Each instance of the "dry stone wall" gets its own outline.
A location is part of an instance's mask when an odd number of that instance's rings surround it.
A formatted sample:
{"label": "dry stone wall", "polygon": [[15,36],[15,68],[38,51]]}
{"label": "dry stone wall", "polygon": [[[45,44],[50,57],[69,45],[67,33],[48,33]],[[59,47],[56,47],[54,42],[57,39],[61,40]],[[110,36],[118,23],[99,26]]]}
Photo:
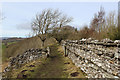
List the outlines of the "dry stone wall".
{"label": "dry stone wall", "polygon": [[22,54],[18,54],[17,56],[10,58],[10,60],[9,65],[5,68],[3,73],[5,74],[7,72],[11,71],[12,69],[16,69],[20,68],[23,64],[28,63],[41,57],[48,57],[46,56],[50,53],[50,49],[49,51],[50,48],[45,48],[47,49],[29,49]]}
{"label": "dry stone wall", "polygon": [[101,40],[103,41],[93,40],[89,38],[90,39],[74,40],[70,40],[62,41],[62,44],[65,52],[64,52],[66,57],[67,55],[71,60],[72,58],[73,63],[78,67],[80,67],[81,70],[87,74],[86,78],[120,78],[120,67],[119,63],[120,59],[120,41],[118,40],[114,41],[107,39]]}

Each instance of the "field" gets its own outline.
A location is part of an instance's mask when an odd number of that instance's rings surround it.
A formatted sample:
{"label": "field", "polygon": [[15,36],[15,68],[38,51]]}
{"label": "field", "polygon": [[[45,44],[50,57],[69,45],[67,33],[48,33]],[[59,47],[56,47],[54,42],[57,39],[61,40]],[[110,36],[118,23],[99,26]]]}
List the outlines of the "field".
{"label": "field", "polygon": [[[7,47],[3,42],[2,44],[2,62],[4,62],[8,59],[5,57],[5,52]],[[12,43],[13,44],[17,42],[9,42],[8,45],[9,47]]]}
{"label": "field", "polygon": [[[17,55],[17,54],[21,54],[25,52],[27,50],[33,48],[41,48],[41,40],[37,37],[33,37],[31,38],[27,38],[21,41],[15,42],[9,42],[7,48],[4,44],[3,42],[2,45],[2,62],[4,67],[3,66],[3,70],[6,65],[9,60],[10,57],[13,57]],[[50,45],[56,43],[56,40],[53,38],[48,38],[45,42],[45,47]],[[5,63],[5,66],[4,65]]]}

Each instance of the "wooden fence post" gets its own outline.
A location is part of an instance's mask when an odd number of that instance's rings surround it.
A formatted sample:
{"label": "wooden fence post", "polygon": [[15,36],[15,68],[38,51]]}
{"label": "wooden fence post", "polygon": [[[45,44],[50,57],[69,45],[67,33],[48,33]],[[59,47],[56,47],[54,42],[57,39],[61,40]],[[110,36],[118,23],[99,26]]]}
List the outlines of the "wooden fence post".
{"label": "wooden fence post", "polygon": [[47,52],[48,50],[47,55],[47,59],[50,55],[50,49],[51,48],[47,47]]}

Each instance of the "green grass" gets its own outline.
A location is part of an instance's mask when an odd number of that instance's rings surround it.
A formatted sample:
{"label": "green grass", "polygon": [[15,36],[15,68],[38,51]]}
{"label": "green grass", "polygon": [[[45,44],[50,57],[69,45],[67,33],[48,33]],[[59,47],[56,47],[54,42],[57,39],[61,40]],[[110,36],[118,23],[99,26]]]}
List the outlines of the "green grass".
{"label": "green grass", "polygon": [[[55,44],[51,46],[50,45],[51,53],[51,54],[49,58],[41,58],[37,60],[24,65],[24,66],[18,69],[13,70],[9,75],[12,75],[9,77],[16,78],[18,74],[22,74],[27,75],[27,78],[73,78],[70,75],[70,73],[75,72],[76,72],[76,71],[80,73],[78,76],[74,77],[75,78],[85,78],[84,72],[83,74],[82,71],[73,64],[72,65],[72,61],[69,58],[65,57],[64,58],[63,52],[60,51],[60,46]],[[30,65],[35,65],[35,67],[27,67]],[[26,72],[22,73],[20,72],[24,70],[28,70]],[[70,62],[70,64],[63,64],[67,62]],[[30,72],[30,70],[34,70],[34,72]],[[63,70],[66,69],[67,69],[67,71]]]}
{"label": "green grass", "polygon": [[2,62],[5,62],[6,61],[6,57],[4,56],[6,48],[7,47],[3,44],[5,43],[2,43]]}
{"label": "green grass", "polygon": [[7,47],[3,44],[5,43],[2,43],[2,51],[3,53],[6,48]]}
{"label": "green grass", "polygon": [[[4,52],[5,58],[6,56],[9,60],[10,57],[13,57],[17,55],[18,54],[22,54],[27,50],[33,48],[37,49],[35,48],[41,48],[41,43],[42,43],[40,39],[37,37],[33,37],[31,38],[27,38],[23,40],[13,44],[12,43],[8,43],[11,45],[8,45],[8,48],[5,48]],[[45,47],[49,45],[53,44],[57,41],[53,38],[47,38],[45,42]]]}
{"label": "green grass", "polygon": [[[14,57],[19,54],[23,54],[26,50],[33,48],[36,49],[37,48],[41,48],[41,39],[40,41],[39,37],[34,37],[30,38],[27,38],[18,42],[14,43],[16,42],[8,43],[8,44],[7,48],[4,44],[2,44],[3,48],[1,48],[2,50],[2,64],[5,65],[1,68],[3,69],[7,66],[9,61],[10,57]],[[56,43],[57,41],[53,38],[47,38],[44,45],[46,45],[43,47],[46,47]]]}
{"label": "green grass", "polygon": [[[5,43],[2,43],[2,52],[3,54],[6,48],[7,47],[3,44]],[[9,42],[6,44],[10,45],[15,43],[17,42]]]}
{"label": "green grass", "polygon": [[[85,76],[81,71],[80,69],[76,67],[68,57],[64,57],[62,46],[60,46],[60,45],[56,43],[54,39],[48,39],[45,44],[45,47],[50,46],[51,53],[49,58],[41,58],[35,61],[28,63],[24,65],[20,68],[19,69],[15,69],[11,72],[8,73],[8,74],[11,78],[15,78],[19,75],[17,74],[23,74],[27,75],[28,78],[71,78],[70,73],[77,72],[81,73],[77,76],[73,78],[85,78]],[[36,38],[29,38],[31,39],[26,39],[20,42],[14,43],[16,44],[10,44],[7,49],[4,45],[3,43],[2,47],[3,45],[3,51],[5,51],[10,52],[6,55],[10,55],[13,56],[17,54],[18,52],[21,53],[26,50],[30,48],[40,48],[41,44],[40,39]],[[28,65],[32,65],[31,64],[36,66],[34,67],[27,67]],[[20,72],[24,70],[28,70],[24,73],[22,73]],[[63,64],[67,62],[70,62],[70,64]],[[34,72],[30,72],[30,70],[34,70]],[[5,58],[8,59],[8,58],[9,57]],[[65,70],[66,68],[67,70],[67,71]]]}
{"label": "green grass", "polygon": [[[5,43],[2,43],[2,62],[5,62],[7,59],[8,58],[4,55],[7,53],[5,53],[7,46],[3,44]],[[13,44],[17,42],[8,42],[8,46],[11,46],[9,45]]]}
{"label": "green grass", "polygon": [[50,58],[48,58],[44,61],[43,65],[42,65],[37,68],[36,69],[36,73],[35,71],[34,75],[31,76],[32,78],[36,78],[34,77],[39,78],[64,78],[68,77],[68,74],[64,72],[63,73],[64,65],[64,60],[62,54],[61,54],[57,51],[58,47],[58,45],[54,45],[50,47],[51,51],[51,53]]}
{"label": "green grass", "polygon": [[10,45],[15,43],[17,42],[9,42],[8,45]]}

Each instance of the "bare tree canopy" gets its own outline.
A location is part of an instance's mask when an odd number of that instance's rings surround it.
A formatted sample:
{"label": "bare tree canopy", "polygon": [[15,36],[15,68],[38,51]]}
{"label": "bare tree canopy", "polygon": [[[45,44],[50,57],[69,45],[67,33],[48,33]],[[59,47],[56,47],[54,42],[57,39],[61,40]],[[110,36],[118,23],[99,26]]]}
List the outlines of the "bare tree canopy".
{"label": "bare tree canopy", "polygon": [[42,46],[44,46],[44,43],[46,39],[46,33],[48,33],[48,31],[54,29],[52,28],[57,27],[61,28],[61,27],[66,25],[68,23],[72,21],[72,18],[71,17],[67,17],[67,15],[62,14],[59,10],[47,9],[43,10],[40,14],[37,14],[32,22],[32,30],[37,36],[38,34],[38,36],[42,42],[43,43]]}
{"label": "bare tree canopy", "polygon": [[91,26],[90,27],[95,30],[99,32],[100,32],[101,28],[104,26],[105,20],[105,12],[103,7],[101,7],[99,12],[97,13],[99,14],[95,14],[93,19],[91,23]]}
{"label": "bare tree canopy", "polygon": [[44,10],[39,14],[36,15],[32,23],[32,27],[33,33],[34,31],[37,35],[40,34],[45,34],[51,29],[55,27],[61,27],[72,21],[72,18],[71,17],[67,17],[67,16],[62,14],[59,10],[47,9]]}

